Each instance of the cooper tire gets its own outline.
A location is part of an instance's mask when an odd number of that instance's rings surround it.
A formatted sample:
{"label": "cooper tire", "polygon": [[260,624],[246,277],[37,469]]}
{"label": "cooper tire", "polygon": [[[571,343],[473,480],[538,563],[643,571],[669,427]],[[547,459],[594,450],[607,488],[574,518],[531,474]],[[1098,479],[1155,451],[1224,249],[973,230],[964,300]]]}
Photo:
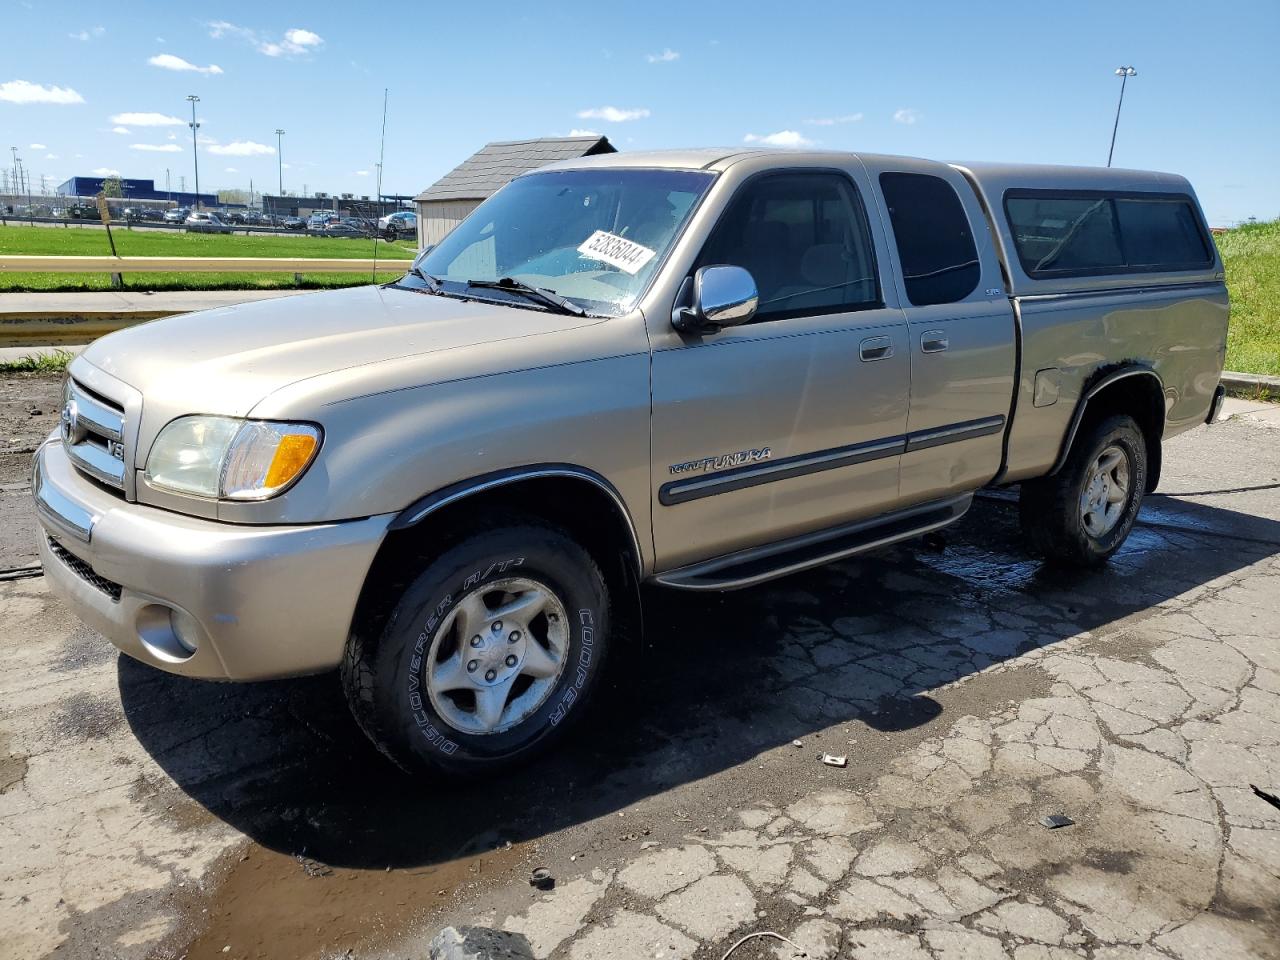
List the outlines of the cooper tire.
{"label": "cooper tire", "polygon": [[[422,570],[404,591],[377,638],[351,637],[341,671],[346,697],[360,726],[385,755],[410,772],[434,771],[463,776],[484,775],[532,758],[560,741],[583,714],[600,682],[610,634],[610,606],[606,581],[590,554],[561,531],[532,519],[521,519],[456,540]],[[540,612],[530,617],[495,620],[493,614],[517,607],[521,597],[539,597],[546,592]],[[504,711],[496,724],[481,706],[494,703],[493,687],[509,682]]]}
{"label": "cooper tire", "polygon": [[1032,552],[1050,561],[1076,567],[1091,567],[1103,563],[1122,546],[1136,520],[1147,482],[1147,455],[1145,439],[1135,420],[1127,415],[1111,415],[1092,424],[1076,440],[1062,469],[1056,475],[1022,483],[1020,495],[1020,522]]}

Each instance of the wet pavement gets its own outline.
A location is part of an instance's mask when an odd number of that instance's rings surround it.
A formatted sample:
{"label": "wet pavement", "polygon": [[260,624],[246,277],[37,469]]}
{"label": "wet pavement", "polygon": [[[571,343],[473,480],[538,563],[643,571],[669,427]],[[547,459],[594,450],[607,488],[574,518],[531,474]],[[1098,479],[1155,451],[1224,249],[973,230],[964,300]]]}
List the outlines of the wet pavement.
{"label": "wet pavement", "polygon": [[[1250,789],[1280,793],[1280,429],[1262,418],[1238,419],[1176,439],[1166,448],[1166,479],[1125,548],[1104,571],[1065,574],[1025,558],[1008,496],[984,496],[941,545],[910,544],[732,595],[648,594],[646,643],[619,660],[613,690],[567,750],[495,782],[465,787],[403,777],[367,746],[349,718],[334,676],[247,686],[173,678],[119,656],[49,596],[40,578],[0,584],[0,957],[420,957],[441,925],[501,930],[514,957],[721,957],[742,935],[768,929],[799,943],[811,956],[1141,960],[1280,956],[1280,811]],[[780,941],[758,937],[733,952],[733,960],[793,955]],[[532,867],[550,867],[558,886],[541,894],[526,883]],[[1039,819],[1065,813],[1075,824],[1049,831]],[[848,755],[847,768],[824,767],[820,752]]]}

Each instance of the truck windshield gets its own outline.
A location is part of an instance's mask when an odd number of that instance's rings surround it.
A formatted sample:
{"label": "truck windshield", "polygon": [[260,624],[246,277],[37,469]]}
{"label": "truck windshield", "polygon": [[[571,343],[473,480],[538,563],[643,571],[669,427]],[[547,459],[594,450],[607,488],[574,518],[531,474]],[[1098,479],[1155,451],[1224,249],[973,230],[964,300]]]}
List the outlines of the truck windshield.
{"label": "truck windshield", "polygon": [[[476,296],[477,289],[505,300],[512,298],[500,288],[467,288],[468,281],[495,282],[507,279],[553,292],[596,314],[618,315],[632,308],[684,226],[695,205],[709,187],[715,175],[699,171],[619,169],[585,169],[528,174],[517,179],[482,204],[416,264],[418,271],[439,281],[432,292]],[[427,283],[416,272],[400,282],[407,286]]]}

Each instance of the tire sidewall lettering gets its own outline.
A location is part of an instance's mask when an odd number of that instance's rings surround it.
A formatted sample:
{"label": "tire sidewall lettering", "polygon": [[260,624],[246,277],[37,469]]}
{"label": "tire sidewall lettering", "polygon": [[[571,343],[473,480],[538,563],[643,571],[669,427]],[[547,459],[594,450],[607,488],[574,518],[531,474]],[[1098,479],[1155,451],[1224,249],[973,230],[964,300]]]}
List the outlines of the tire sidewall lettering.
{"label": "tire sidewall lettering", "polygon": [[417,729],[428,745],[448,756],[453,754],[460,748],[458,743],[436,727],[426,712],[422,692],[421,674],[429,643],[437,627],[459,599],[476,586],[498,575],[523,565],[526,559],[522,556],[492,562],[464,577],[460,590],[446,594],[436,605],[428,616],[411,649],[408,688],[410,711]]}

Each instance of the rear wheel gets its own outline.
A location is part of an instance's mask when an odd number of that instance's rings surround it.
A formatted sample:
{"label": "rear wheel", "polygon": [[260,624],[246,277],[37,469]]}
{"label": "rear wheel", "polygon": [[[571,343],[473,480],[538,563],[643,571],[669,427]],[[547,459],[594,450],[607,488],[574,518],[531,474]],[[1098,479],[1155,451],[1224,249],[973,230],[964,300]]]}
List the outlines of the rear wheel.
{"label": "rear wheel", "polygon": [[609,598],[604,578],[589,553],[562,532],[533,520],[521,520],[465,538],[431,561],[403,593],[378,638],[352,638],[342,672],[347,696],[359,724],[384,753],[407,769],[430,769],[464,775],[479,775],[522,761],[554,745],[580,716],[598,684],[609,636]]}
{"label": "rear wheel", "polygon": [[1124,543],[1136,519],[1147,482],[1146,442],[1136,422],[1128,415],[1114,415],[1093,423],[1075,442],[1064,466],[1056,475],[1022,483],[1020,498],[1020,521],[1033,551],[1049,560],[1076,566],[1092,566],[1104,562]]}

